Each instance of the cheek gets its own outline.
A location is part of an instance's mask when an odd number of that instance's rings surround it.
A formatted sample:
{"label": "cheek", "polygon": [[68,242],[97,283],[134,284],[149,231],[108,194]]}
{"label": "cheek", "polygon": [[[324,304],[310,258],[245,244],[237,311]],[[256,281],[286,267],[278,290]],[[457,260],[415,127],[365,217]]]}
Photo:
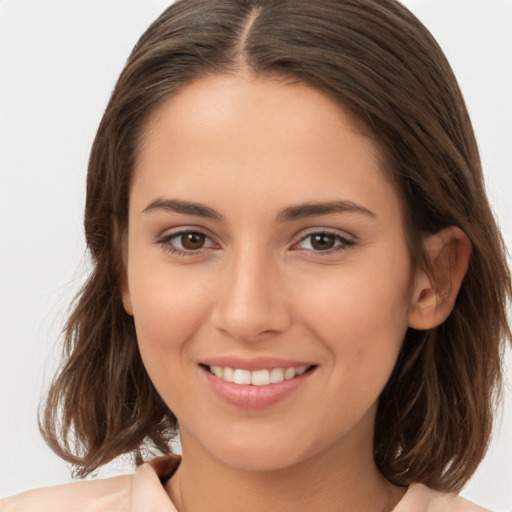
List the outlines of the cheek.
{"label": "cheek", "polygon": [[407,316],[406,283],[401,287],[387,279],[376,282],[375,277],[368,274],[362,277],[353,272],[348,278],[340,278],[336,284],[317,285],[313,295],[316,300],[310,302],[303,310],[308,312],[310,330],[314,329],[314,336],[323,343],[329,356],[327,364],[328,379],[324,390],[325,396],[335,397],[330,403],[329,408],[320,410],[315,421],[319,428],[323,425],[333,425],[333,431],[338,433],[349,427],[353,418],[362,418],[375,405],[391,374],[396,363],[407,328]]}
{"label": "cheek", "polygon": [[160,379],[172,375],[171,367],[178,371],[181,366],[180,361],[187,358],[189,346],[188,341],[195,336],[209,310],[208,294],[201,284],[201,279],[193,279],[185,272],[173,272],[171,267],[164,268],[155,266],[142,273],[133,272],[133,280],[129,282],[131,299],[138,342],[142,357],[148,372],[157,385]]}
{"label": "cheek", "polygon": [[188,405],[191,396],[188,384],[192,371],[195,367],[191,353],[194,345],[193,339],[197,336],[208,310],[203,287],[196,286],[194,280],[183,278],[168,269],[163,272],[161,266],[159,272],[154,271],[143,274],[143,279],[131,282],[131,292],[134,311],[134,319],[140,353],[145,368],[155,388],[169,408],[180,418],[187,417]]}
{"label": "cheek", "polygon": [[306,321],[315,332],[316,337],[323,341],[338,367],[343,369],[339,374],[345,380],[369,379],[374,380],[381,373],[384,385],[396,361],[408,324],[410,268],[408,259],[402,258],[392,266],[386,267],[376,261],[374,265],[340,269],[337,275],[332,275],[324,279],[309,282],[309,292],[301,295],[301,310],[309,317]]}

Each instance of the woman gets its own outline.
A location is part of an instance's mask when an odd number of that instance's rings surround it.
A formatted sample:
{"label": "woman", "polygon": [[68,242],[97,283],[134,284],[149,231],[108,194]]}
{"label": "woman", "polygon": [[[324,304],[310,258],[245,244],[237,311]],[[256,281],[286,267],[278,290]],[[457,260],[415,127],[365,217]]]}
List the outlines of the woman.
{"label": "woman", "polygon": [[31,499],[43,506],[81,509],[103,500],[105,510],[149,508],[188,510],[274,509],[355,510],[479,510],[453,495],[467,480],[483,457],[492,422],[492,401],[500,379],[500,349],[509,332],[504,309],[511,287],[501,241],[485,197],[476,144],[464,104],[448,64],[426,30],[396,2],[184,2],[175,3],[142,37],[123,71],[101,124],[90,157],[85,233],[96,265],[70,319],[67,334],[68,361],[52,387],[42,425],[49,444],[84,475],[122,453],[139,450],[145,441],[166,454],[178,419],[184,459],[168,457],[140,467],[136,476],[31,493],[6,502],[26,510]]}

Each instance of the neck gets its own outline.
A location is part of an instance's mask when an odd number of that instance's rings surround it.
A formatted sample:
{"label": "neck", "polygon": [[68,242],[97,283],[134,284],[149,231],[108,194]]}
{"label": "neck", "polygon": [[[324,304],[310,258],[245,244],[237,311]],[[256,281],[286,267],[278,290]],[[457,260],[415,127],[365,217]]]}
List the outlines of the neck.
{"label": "neck", "polygon": [[405,489],[393,485],[383,477],[374,462],[372,450],[362,451],[357,447],[348,450],[341,446],[331,447],[327,450],[290,467],[269,471],[244,470],[230,466],[204,452],[198,456],[192,440],[182,438],[183,455],[182,462],[175,474],[166,484],[166,489],[179,512],[198,512],[206,510],[210,512],[228,512],[241,510],[245,512],[262,511],[297,512],[319,510],[326,512],[352,512],[361,510],[367,512],[390,512],[405,493]]}

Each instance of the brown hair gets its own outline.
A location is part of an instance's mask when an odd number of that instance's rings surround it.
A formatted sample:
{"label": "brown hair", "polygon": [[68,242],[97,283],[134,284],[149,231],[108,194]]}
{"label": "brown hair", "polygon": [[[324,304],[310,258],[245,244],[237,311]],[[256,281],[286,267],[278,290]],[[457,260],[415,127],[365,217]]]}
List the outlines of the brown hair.
{"label": "brown hair", "polygon": [[123,270],[119,239],[127,224],[128,194],[138,143],[149,116],[162,101],[193,81],[209,74],[229,74],[243,68],[258,76],[291,78],[326,92],[367,124],[384,151],[386,165],[403,201],[412,263],[428,269],[422,243],[423,237],[451,224],[460,227],[473,243],[469,269],[452,313],[440,327],[424,332],[408,330],[395,370],[380,398],[375,431],[375,459],[384,476],[398,484],[421,482],[439,490],[458,490],[468,480],[485,454],[492,426],[493,412],[501,381],[501,361],[505,340],[511,338],[505,308],[512,291],[504,246],[486,197],[477,146],[464,101],[448,62],[429,31],[396,0],[181,0],[172,5],[153,23],[137,43],[117,83],[98,130],[88,168],[85,232],[94,267],[78,297],[65,331],[65,361],[51,387],[40,426],[47,441],[57,454],[74,465],[83,476],[119,455],[152,445],[167,454],[177,421],[153,387],[140,358],[132,317],[123,310],[119,283]]}

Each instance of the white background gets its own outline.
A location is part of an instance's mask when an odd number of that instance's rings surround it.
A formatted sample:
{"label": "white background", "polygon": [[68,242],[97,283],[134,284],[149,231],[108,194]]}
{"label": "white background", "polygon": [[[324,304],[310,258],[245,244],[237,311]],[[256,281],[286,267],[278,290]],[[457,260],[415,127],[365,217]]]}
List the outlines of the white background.
{"label": "white background", "polygon": [[[68,469],[44,444],[37,429],[36,413],[39,402],[59,355],[58,338],[71,300],[83,279],[87,269],[82,228],[86,168],[89,149],[111,90],[127,56],[140,34],[169,3],[164,0],[0,0],[0,440],[0,497],[27,489],[71,480]],[[512,49],[512,0],[405,0],[405,4],[429,27],[444,49],[458,76],[472,116],[480,145],[491,198],[508,244],[512,248]],[[487,457],[463,494],[485,506],[501,512],[512,512],[512,367],[509,356],[508,374],[509,380],[501,429],[495,435]],[[101,474],[108,475],[116,471],[132,471],[121,462]]]}

